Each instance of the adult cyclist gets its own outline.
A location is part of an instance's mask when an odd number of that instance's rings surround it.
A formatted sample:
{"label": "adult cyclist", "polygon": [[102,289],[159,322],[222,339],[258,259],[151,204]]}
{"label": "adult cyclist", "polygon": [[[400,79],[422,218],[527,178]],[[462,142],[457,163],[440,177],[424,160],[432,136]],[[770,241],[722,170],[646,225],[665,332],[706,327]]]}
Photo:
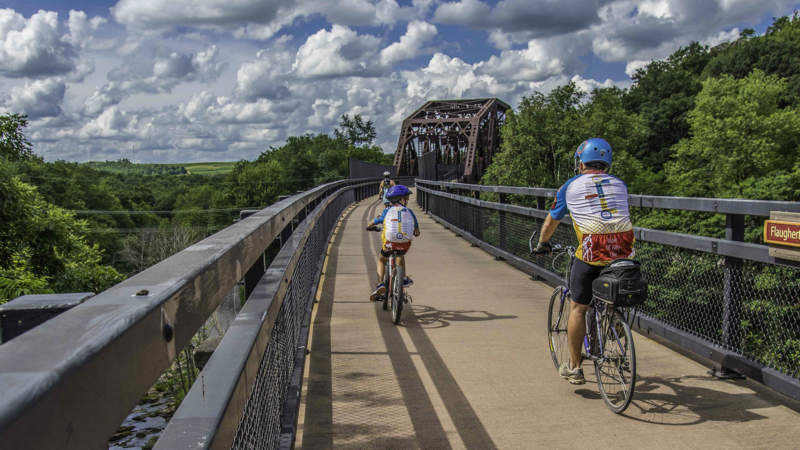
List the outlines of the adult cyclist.
{"label": "adult cyclist", "polygon": [[[383,224],[381,235],[381,246],[376,263],[379,283],[369,298],[374,302],[387,291],[383,281],[385,273],[385,266],[391,251],[396,251],[398,255],[397,262],[403,269],[403,273],[407,273],[405,269],[405,260],[404,256],[410,248],[412,239],[420,235],[418,222],[413,212],[407,206],[411,192],[405,185],[395,185],[388,190],[386,197],[390,203],[390,207],[386,208],[381,216],[373,220],[367,229],[372,229],[379,224]],[[407,275],[403,281],[404,286],[408,286],[413,282]]]}
{"label": "adult cyclist", "polygon": [[559,375],[573,384],[583,384],[585,380],[581,365],[581,347],[585,334],[585,316],[592,297],[592,281],[599,276],[600,271],[614,260],[634,257],[634,235],[629,213],[628,192],[626,184],[618,178],[607,173],[612,165],[612,149],[609,143],[601,138],[591,138],[580,144],[574,155],[577,175],[567,181],[557,192],[555,200],[541,228],[539,242],[534,252],[538,254],[548,254],[551,250],[549,240],[558,226],[560,219],[569,211],[578,242],[568,283],[572,300],[568,324],[568,343],[571,361],[563,363],[559,369]]}
{"label": "adult cyclist", "polygon": [[379,185],[379,192],[378,196],[382,199],[385,207],[388,207],[390,203],[387,198],[386,194],[391,187],[395,186],[395,182],[391,179],[391,175],[389,171],[383,171],[383,178]]}

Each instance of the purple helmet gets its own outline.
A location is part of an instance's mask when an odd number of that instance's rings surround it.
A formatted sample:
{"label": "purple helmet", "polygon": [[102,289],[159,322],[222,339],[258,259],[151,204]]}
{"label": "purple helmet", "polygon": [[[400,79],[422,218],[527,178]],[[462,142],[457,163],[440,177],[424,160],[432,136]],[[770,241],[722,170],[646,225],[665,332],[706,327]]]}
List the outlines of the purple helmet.
{"label": "purple helmet", "polygon": [[408,197],[411,193],[410,191],[406,186],[398,184],[390,188],[386,194],[386,197],[388,200],[393,202],[403,197]]}

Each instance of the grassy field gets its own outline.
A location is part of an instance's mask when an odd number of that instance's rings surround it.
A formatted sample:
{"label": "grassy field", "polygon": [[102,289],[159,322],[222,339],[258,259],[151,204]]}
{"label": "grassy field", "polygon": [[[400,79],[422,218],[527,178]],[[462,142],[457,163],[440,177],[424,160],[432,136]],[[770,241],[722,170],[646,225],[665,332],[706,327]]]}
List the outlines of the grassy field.
{"label": "grassy field", "polygon": [[204,162],[200,163],[166,164],[132,163],[126,160],[118,161],[92,162],[84,163],[96,169],[114,173],[150,175],[179,175],[183,174],[214,175],[222,175],[230,173],[237,162]]}
{"label": "grassy field", "polygon": [[188,173],[192,174],[213,175],[226,174],[231,172],[237,162],[205,162],[203,163],[194,163],[180,164],[186,169]]}

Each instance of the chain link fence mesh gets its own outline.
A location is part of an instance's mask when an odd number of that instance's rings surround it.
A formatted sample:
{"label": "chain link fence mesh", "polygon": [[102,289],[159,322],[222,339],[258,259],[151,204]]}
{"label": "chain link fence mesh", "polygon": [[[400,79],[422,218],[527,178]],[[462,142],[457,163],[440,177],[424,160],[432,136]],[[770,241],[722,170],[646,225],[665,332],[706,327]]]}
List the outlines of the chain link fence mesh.
{"label": "chain link fence mesh", "polygon": [[[796,379],[800,378],[800,269],[721,256],[658,243],[638,241],[635,247],[649,285],[648,301],[638,310],[643,314],[713,343],[767,367],[772,368]],[[431,213],[493,246],[554,272],[563,274],[567,258],[559,258],[561,264],[554,265],[553,257],[530,256],[528,244],[531,234],[541,228],[543,219],[479,206],[428,193],[426,200],[421,194],[417,198],[420,203],[425,202]],[[551,242],[574,246],[578,243],[571,225],[561,224],[556,231]]]}
{"label": "chain link fence mesh", "polygon": [[340,215],[347,205],[353,201],[353,195],[341,195],[330,204],[323,213],[308,237],[290,280],[266,350],[260,363],[254,387],[243,412],[232,448],[237,449],[267,449],[278,448],[282,429],[281,419],[295,361],[295,356],[298,346],[305,346],[306,342],[299,342],[302,328],[312,307],[316,284],[330,234]]}

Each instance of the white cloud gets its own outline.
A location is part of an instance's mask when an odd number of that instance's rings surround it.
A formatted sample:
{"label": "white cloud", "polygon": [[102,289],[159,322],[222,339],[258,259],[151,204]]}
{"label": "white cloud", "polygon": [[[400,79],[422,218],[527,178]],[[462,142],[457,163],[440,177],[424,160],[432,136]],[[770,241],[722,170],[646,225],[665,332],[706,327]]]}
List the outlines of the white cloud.
{"label": "white cloud", "polygon": [[88,122],[79,132],[79,136],[83,138],[105,138],[120,137],[124,134],[132,134],[134,131],[133,127],[137,121],[135,116],[124,111],[114,105],[106,110],[96,118]]}
{"label": "white cloud", "polygon": [[457,2],[450,2],[439,5],[435,11],[434,16],[434,20],[442,23],[463,24],[478,24],[485,21],[491,10],[490,6],[478,0],[460,0]]}
{"label": "white cloud", "polygon": [[[653,58],[666,56],[695,39],[711,45],[738,37],[739,29],[760,23],[762,17],[787,13],[791,1],[694,0],[502,0],[343,0],[268,1],[264,0],[119,0],[109,23],[76,10],[60,18],[44,11],[28,18],[9,10],[0,10],[0,93],[0,108],[26,111],[34,119],[28,131],[37,152],[49,159],[117,159],[119,149],[137,148],[137,160],[151,161],[232,160],[255,157],[268,146],[282,145],[286,138],[307,132],[330,133],[342,114],[360,114],[376,123],[379,145],[392,152],[401,120],[428,99],[496,96],[512,105],[536,91],[544,92],[571,81],[586,90],[614,85],[624,87],[631,81],[586,78],[583,74],[586,56],[624,63],[629,74]],[[496,49],[479,59],[459,36],[465,25],[479,31],[467,31],[466,39],[485,39]],[[295,36],[279,35],[288,24]],[[419,54],[430,54],[425,63],[417,64]],[[307,29],[324,21],[324,29]]]}
{"label": "white cloud", "polygon": [[12,91],[8,99],[4,103],[7,109],[16,113],[27,114],[31,120],[47,117],[55,117],[62,113],[61,105],[66,91],[66,86],[63,80],[59,78],[50,78],[25,83],[24,87]]}
{"label": "white cloud", "polygon": [[640,15],[648,15],[660,19],[669,19],[673,17],[670,6],[670,2],[663,0],[652,0],[643,2],[638,6]]}
{"label": "white cloud", "polygon": [[309,16],[315,14],[321,14],[331,23],[336,24],[354,26],[392,24],[398,21],[411,20],[414,16],[414,9],[409,7],[400,7],[396,0],[340,0],[336,1],[322,0],[313,0],[302,3],[298,8],[298,13]]}
{"label": "white cloud", "polygon": [[626,65],[625,72],[629,77],[633,77],[636,71],[646,66],[651,62],[648,60],[631,60],[633,61],[628,61]]}
{"label": "white cloud", "polygon": [[168,29],[178,26],[218,29],[231,32],[234,36],[263,40],[269,39],[297,18],[321,15],[331,24],[350,26],[383,25],[412,20],[427,12],[435,0],[415,0],[412,6],[400,6],[396,0],[306,0],[302,1],[284,0],[208,0],[200,3],[195,0],[120,0],[111,10],[116,21],[128,26],[144,29]]}
{"label": "white cloud", "polygon": [[434,15],[434,20],[443,23],[455,24],[490,30],[500,30],[504,32],[525,31],[529,37],[540,36],[553,36],[584,29],[600,20],[596,13],[599,7],[598,0],[502,0],[493,7],[479,0],[461,0],[438,5]]}
{"label": "white cloud", "polygon": [[83,114],[94,117],[106,110],[109,106],[116,105],[132,95],[139,93],[169,93],[178,85],[191,82],[208,82],[218,78],[224,66],[219,57],[219,50],[214,44],[204,50],[196,53],[186,53],[170,52],[160,56],[156,56],[150,64],[126,65],[120,66],[108,72],[109,81],[94,91],[84,102],[82,110]]}
{"label": "white cloud", "polygon": [[134,27],[147,28],[171,27],[176,25],[197,26],[237,26],[243,22],[267,24],[279,18],[279,12],[292,2],[285,0],[209,0],[201,2],[193,0],[120,0],[110,11],[117,22]]}
{"label": "white cloud", "polygon": [[222,67],[222,63],[218,61],[219,52],[216,45],[212,45],[204,51],[199,52],[195,54],[184,54],[176,52],[171,52],[168,56],[157,58],[154,63],[152,69],[152,76],[159,80],[179,80],[183,81],[206,80],[212,80],[219,76]]}
{"label": "white cloud", "polygon": [[217,104],[217,99],[213,94],[207,91],[202,91],[192,96],[192,98],[187,102],[179,106],[179,111],[187,120],[199,119],[203,118],[210,109]]}
{"label": "white cloud", "polygon": [[308,37],[306,41],[298,50],[293,68],[298,75],[302,77],[360,76],[372,76],[376,75],[375,55],[381,40],[371,35],[359,35],[347,26],[333,25],[330,31],[323,29]]}
{"label": "white cloud", "polygon": [[98,30],[100,26],[106,22],[106,19],[99,17],[88,19],[86,13],[82,11],[70,10],[67,25],[68,23],[69,34],[65,35],[62,39],[74,47],[84,47],[89,44],[93,36],[94,32]]}
{"label": "white cloud", "polygon": [[537,40],[530,40],[527,48],[522,50],[503,50],[499,56],[491,56],[489,60],[477,66],[480,73],[485,73],[504,81],[541,81],[550,77],[569,72],[579,64],[577,58],[570,54],[569,44],[559,39],[552,42]]}
{"label": "white cloud", "polygon": [[503,50],[507,50],[511,49],[513,40],[510,33],[506,33],[500,30],[492,30],[489,34],[488,39],[491,44],[496,48]]}
{"label": "white cloud", "polygon": [[632,61],[664,58],[679,48],[693,41],[713,45],[738,38],[738,29],[731,27],[742,22],[758,23],[765,14],[784,15],[797,5],[795,0],[767,0],[760,2],[741,0],[718,0],[703,2],[691,0],[651,0],[644,2],[632,0],[619,0],[602,6],[597,12],[603,21],[590,29],[595,36],[590,49],[602,59],[608,61]]}
{"label": "white cloud", "polygon": [[381,64],[390,66],[400,61],[413,58],[417,56],[423,44],[433,38],[437,33],[436,27],[428,23],[419,21],[413,21],[408,24],[407,32],[401,37],[400,41],[394,43],[383,49],[380,54]]}
{"label": "white cloud", "polygon": [[77,53],[74,47],[62,41],[58,31],[58,14],[54,12],[38,11],[28,21],[21,15],[10,9],[0,9],[0,73],[13,77],[37,77],[69,73],[76,65]]}
{"label": "white cloud", "polygon": [[259,50],[255,60],[245,62],[239,68],[236,75],[237,82],[236,87],[236,94],[247,100],[254,100],[260,98],[281,99],[289,96],[288,84],[292,73],[292,65],[295,57],[285,46],[286,39],[280,39],[271,48]]}

